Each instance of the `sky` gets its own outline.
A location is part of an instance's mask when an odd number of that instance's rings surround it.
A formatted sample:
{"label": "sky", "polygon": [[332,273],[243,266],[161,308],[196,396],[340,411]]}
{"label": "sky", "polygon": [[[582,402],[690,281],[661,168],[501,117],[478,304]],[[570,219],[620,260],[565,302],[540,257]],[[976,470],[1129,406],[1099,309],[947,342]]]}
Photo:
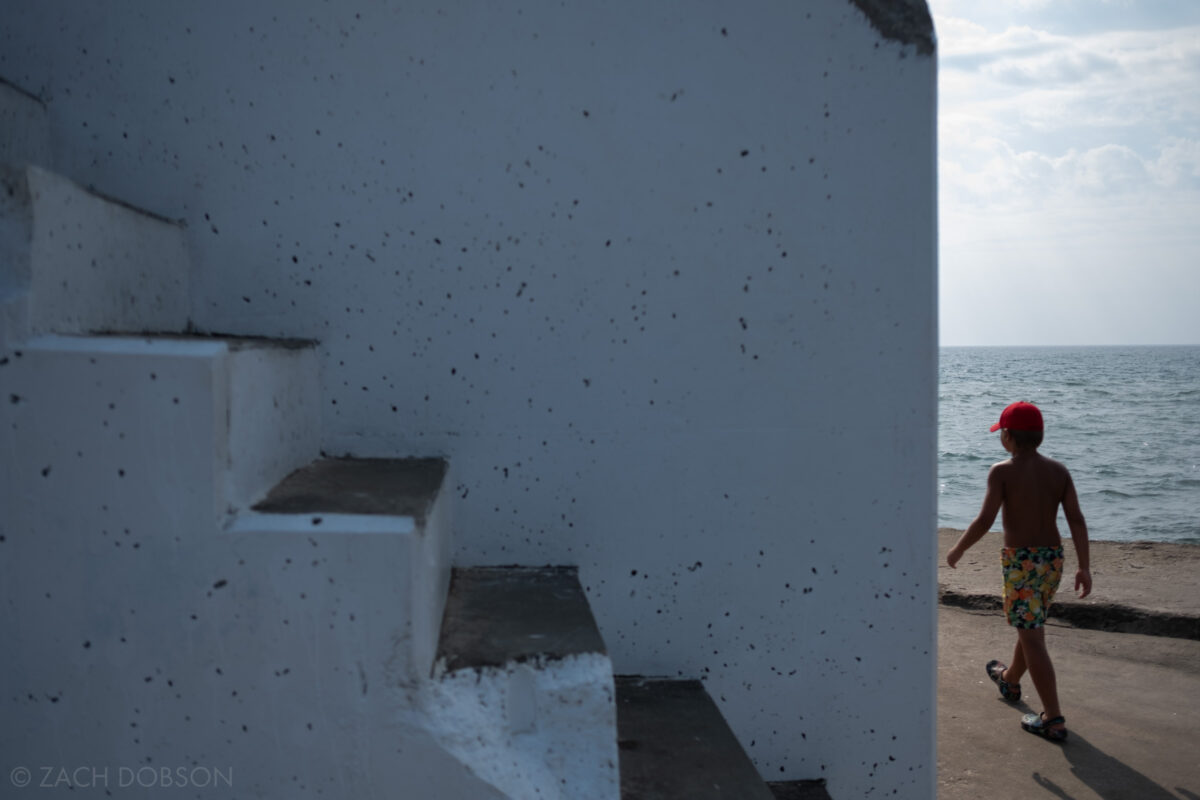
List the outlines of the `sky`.
{"label": "sky", "polygon": [[939,42],[939,324],[941,345],[1200,344],[1200,0],[929,0]]}

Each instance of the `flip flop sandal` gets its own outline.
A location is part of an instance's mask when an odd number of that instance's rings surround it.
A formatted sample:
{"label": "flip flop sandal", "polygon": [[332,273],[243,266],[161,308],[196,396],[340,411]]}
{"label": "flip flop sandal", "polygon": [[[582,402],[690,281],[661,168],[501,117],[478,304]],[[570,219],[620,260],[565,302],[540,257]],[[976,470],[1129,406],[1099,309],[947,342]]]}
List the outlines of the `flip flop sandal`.
{"label": "flip flop sandal", "polygon": [[1009,702],[1015,703],[1020,701],[1021,697],[1021,690],[1019,684],[1011,684],[1005,681],[1001,677],[1007,666],[997,660],[992,660],[987,663],[986,668],[987,673],[990,679],[998,685],[1000,693],[1003,699]]}
{"label": "flip flop sandal", "polygon": [[1054,729],[1050,726],[1065,724],[1065,718],[1060,716],[1046,720],[1041,712],[1037,714],[1029,713],[1022,718],[1021,726],[1025,730],[1053,742],[1062,742],[1066,740],[1068,733],[1066,729]]}

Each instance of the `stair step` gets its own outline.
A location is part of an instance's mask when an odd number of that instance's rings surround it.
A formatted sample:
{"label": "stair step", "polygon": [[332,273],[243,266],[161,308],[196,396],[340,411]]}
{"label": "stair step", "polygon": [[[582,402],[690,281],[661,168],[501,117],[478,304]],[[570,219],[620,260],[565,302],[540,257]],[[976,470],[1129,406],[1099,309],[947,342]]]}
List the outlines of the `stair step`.
{"label": "stair step", "polygon": [[650,678],[639,676],[616,676],[617,718],[622,800],[730,800],[772,800],[773,796],[700,681]]}
{"label": "stair step", "polygon": [[451,532],[449,518],[448,463],[441,458],[361,459],[347,458],[320,458],[288,474],[249,509],[234,516],[226,530],[240,540],[321,542],[329,551],[346,553],[346,559],[376,561],[388,578],[378,591],[393,594],[381,616],[380,635],[392,650],[389,660],[408,683],[413,684],[431,673],[450,573]]}
{"label": "stair step", "polygon": [[267,514],[312,514],[319,513],[380,516],[413,517],[420,525],[427,516],[446,474],[447,466],[444,460],[435,458],[380,459],[329,458],[316,461],[293,472],[270,491],[264,499],[252,507],[254,511]]}
{"label": "stair step", "polygon": [[44,334],[81,334],[108,331],[185,330],[189,315],[189,258],[182,225],[86,189],[61,176],[37,166],[0,164],[0,289],[3,317],[0,334],[8,344]]}
{"label": "stair step", "polygon": [[[39,336],[24,343],[25,372],[12,378],[29,389],[14,388],[13,394],[48,395],[54,404],[44,399],[46,427],[76,428],[78,411],[66,410],[73,404],[109,410],[104,424],[115,429],[157,432],[147,445],[179,465],[187,461],[205,480],[188,482],[188,492],[207,492],[212,504],[212,525],[217,526],[261,496],[273,483],[319,454],[319,370],[312,341],[176,335]],[[105,430],[81,429],[75,436],[82,450],[88,442],[120,452],[124,439],[114,445],[105,438]]]}
{"label": "stair step", "polygon": [[448,671],[470,668],[501,667],[507,663],[537,659],[560,659],[572,655],[588,653],[606,654],[606,649],[573,566],[547,566],[543,567],[471,567],[453,569],[436,660]]}
{"label": "stair step", "polygon": [[615,800],[620,796],[612,664],[573,566],[515,567],[456,567],[452,572],[433,674],[425,703],[437,740],[479,776],[511,797],[550,800]]}
{"label": "stair step", "polygon": [[796,781],[768,782],[767,785],[776,800],[831,800],[826,788],[824,780],[798,780]]}

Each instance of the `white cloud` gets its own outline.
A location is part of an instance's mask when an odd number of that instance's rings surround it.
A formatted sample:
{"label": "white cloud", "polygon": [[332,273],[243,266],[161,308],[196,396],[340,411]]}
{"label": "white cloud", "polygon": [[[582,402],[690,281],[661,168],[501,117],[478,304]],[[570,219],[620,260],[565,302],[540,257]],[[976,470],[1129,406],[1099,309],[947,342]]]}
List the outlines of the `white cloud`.
{"label": "white cloud", "polygon": [[1115,32],[1073,38],[1053,35],[1024,26],[993,33],[971,20],[941,19],[943,57],[940,78],[939,140],[944,199],[1009,207],[1050,195],[1060,202],[1073,191],[1086,195],[1156,189],[1195,190],[1196,139],[1200,138],[1200,28],[1177,31]]}
{"label": "white cloud", "polygon": [[1054,120],[1067,123],[1079,112],[1095,109],[1088,115],[1101,124],[1121,125],[1142,124],[1143,120],[1128,115],[1134,111],[1151,116],[1149,122],[1196,117],[1200,110],[1200,27],[1174,31],[1104,34],[1086,37],[1067,38],[1025,28],[1016,28],[993,34],[981,33],[975,25],[947,25],[951,31],[961,30],[964,38],[956,43],[946,33],[941,40],[940,81],[943,103],[954,107],[984,105],[1006,113],[1027,109],[1027,118],[1047,124]]}
{"label": "white cloud", "polygon": [[[954,9],[959,16],[939,16],[939,138],[942,330],[944,343],[1090,343],[1200,341],[1200,317],[1194,313],[1195,298],[1200,296],[1200,36],[1200,27],[1145,26],[1143,30],[1105,30],[1080,36],[1053,33],[1034,24],[1010,24],[1022,9],[1061,14],[1062,4],[1008,2],[983,4],[941,0],[939,10]],[[1007,282],[1040,288],[1016,307],[997,315],[996,287]]]}
{"label": "white cloud", "polygon": [[1185,186],[1200,190],[1200,141],[1172,138],[1167,141],[1158,160],[1152,170],[1156,181],[1161,185],[1172,188]]}
{"label": "white cloud", "polygon": [[1121,71],[1121,64],[1115,59],[1092,52],[1081,51],[1077,48],[1065,48],[1059,50],[1040,53],[1033,57],[1021,59],[1008,59],[1004,62],[990,66],[989,71],[999,81],[1020,86],[1050,87],[1084,83],[1106,77],[1105,73],[1116,73]]}
{"label": "white cloud", "polygon": [[1195,194],[1200,188],[1200,140],[1171,139],[1150,159],[1125,146],[1109,144],[1081,151],[1071,150],[1057,157],[1031,151],[1018,152],[999,138],[982,138],[972,142],[969,148],[959,147],[959,160],[944,159],[940,161],[942,202],[998,212],[1044,208],[1104,205],[1120,206],[1141,195],[1165,197],[1175,194]]}

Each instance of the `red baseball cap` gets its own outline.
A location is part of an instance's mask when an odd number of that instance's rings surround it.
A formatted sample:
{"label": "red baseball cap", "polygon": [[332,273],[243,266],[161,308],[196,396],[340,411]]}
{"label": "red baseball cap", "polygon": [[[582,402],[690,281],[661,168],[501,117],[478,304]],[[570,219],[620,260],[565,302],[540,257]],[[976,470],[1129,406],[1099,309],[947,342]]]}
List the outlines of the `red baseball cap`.
{"label": "red baseball cap", "polygon": [[1005,408],[1001,414],[999,421],[991,426],[990,431],[994,432],[1000,429],[1004,429],[1024,431],[1040,431],[1044,430],[1043,418],[1039,409],[1033,404],[1024,401],[1011,404]]}

